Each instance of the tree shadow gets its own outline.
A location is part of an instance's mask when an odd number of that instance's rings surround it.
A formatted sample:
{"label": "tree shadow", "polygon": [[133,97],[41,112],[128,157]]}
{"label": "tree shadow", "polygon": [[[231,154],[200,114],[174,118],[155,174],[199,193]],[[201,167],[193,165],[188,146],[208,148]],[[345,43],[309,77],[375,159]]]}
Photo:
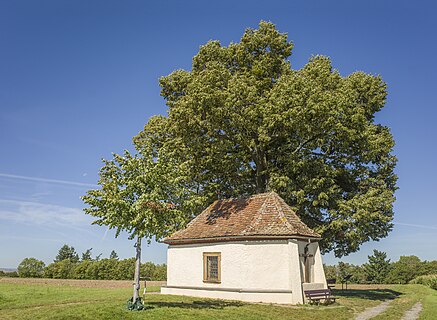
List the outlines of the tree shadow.
{"label": "tree shadow", "polygon": [[212,225],[216,223],[218,219],[224,219],[228,220],[233,213],[237,213],[245,208],[248,204],[248,199],[233,199],[232,201],[228,200],[220,200],[215,203],[211,208],[206,219],[206,224]]}
{"label": "tree shadow", "polygon": [[333,289],[333,294],[338,297],[345,297],[358,298],[372,300],[378,300],[382,301],[387,300],[392,300],[403,294],[400,292],[389,289],[351,289],[345,290],[337,289]]}
{"label": "tree shadow", "polygon": [[236,301],[212,300],[207,300],[203,301],[179,302],[157,301],[145,302],[145,309],[162,308],[173,308],[194,309],[223,309],[229,307],[240,307],[244,305],[244,303]]}

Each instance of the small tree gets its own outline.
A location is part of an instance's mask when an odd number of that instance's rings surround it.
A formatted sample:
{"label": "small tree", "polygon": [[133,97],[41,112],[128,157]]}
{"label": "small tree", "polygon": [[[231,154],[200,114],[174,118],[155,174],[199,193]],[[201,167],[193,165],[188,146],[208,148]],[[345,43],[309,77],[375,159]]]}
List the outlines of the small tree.
{"label": "small tree", "polygon": [[118,255],[115,250],[112,250],[110,254],[109,259],[113,259],[118,260]]}
{"label": "small tree", "polygon": [[58,254],[54,260],[54,262],[59,262],[64,260],[68,260],[74,263],[77,262],[79,262],[79,257],[77,253],[74,248],[74,247],[71,246],[71,247],[66,244],[59,249]]}
{"label": "small tree", "polygon": [[374,251],[373,255],[368,256],[368,263],[363,265],[364,270],[367,280],[373,283],[384,283],[390,270],[390,259],[387,259],[387,253],[376,250]]}
{"label": "small tree", "polygon": [[18,269],[18,273],[20,277],[42,277],[44,273],[45,264],[43,261],[35,259],[36,258],[26,258],[19,264]]}
{"label": "small tree", "polygon": [[90,261],[92,260],[91,251],[92,253],[92,248],[87,249],[83,254],[82,252],[82,261]]}
{"label": "small tree", "polygon": [[[154,149],[142,148],[141,154],[132,156],[127,150],[123,156],[114,153],[112,161],[103,160],[104,165],[100,171],[100,178],[99,183],[101,189],[88,191],[82,199],[90,207],[83,210],[87,213],[98,218],[92,224],[109,226],[110,229],[116,229],[116,238],[122,230],[127,232],[130,240],[135,238],[136,255],[134,279],[133,302],[139,297],[140,279],[141,242],[144,237],[149,241],[154,237],[160,239],[185,224],[190,216],[185,213],[190,211],[186,204],[198,203],[187,200],[191,194],[185,191],[183,179],[175,178],[183,175],[175,171],[181,170],[180,166],[174,164],[171,155],[161,152],[159,159]],[[184,203],[185,207],[180,204]]]}

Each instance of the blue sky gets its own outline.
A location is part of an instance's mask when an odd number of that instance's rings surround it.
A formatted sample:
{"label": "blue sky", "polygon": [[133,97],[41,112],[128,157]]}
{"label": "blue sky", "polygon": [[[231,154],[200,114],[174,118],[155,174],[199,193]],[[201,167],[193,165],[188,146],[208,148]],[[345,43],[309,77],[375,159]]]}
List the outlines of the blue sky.
{"label": "blue sky", "polygon": [[[96,184],[102,158],[109,158],[112,153],[132,148],[131,138],[140,131],[150,116],[166,113],[166,106],[159,94],[158,78],[180,68],[190,69],[191,59],[209,39],[219,39],[223,45],[238,41],[246,27],[256,28],[260,20],[272,21],[280,31],[288,33],[295,46],[291,58],[293,68],[301,68],[314,53],[330,56],[334,66],[343,76],[358,70],[381,75],[388,84],[388,99],[386,107],[377,115],[377,121],[391,128],[396,142],[395,153],[399,160],[396,170],[399,177],[395,215],[395,228],[385,240],[365,244],[360,251],[341,260],[353,263],[364,263],[375,248],[386,252],[393,261],[401,255],[417,255],[423,260],[436,260],[437,234],[436,184],[437,94],[437,6],[431,2],[415,1],[232,1],[62,1],[35,1],[5,0],[0,3],[0,267],[16,267],[23,258],[32,256],[50,263],[64,243],[74,246],[79,253],[92,247],[94,254],[102,253],[105,258],[114,248],[123,259],[134,255],[133,243],[123,234],[117,239],[103,227],[90,226],[92,219],[82,212],[83,205],[79,197]],[[151,243],[143,252],[143,259],[161,263],[166,261],[166,245]],[[324,262],[335,263],[334,256],[327,254]]]}

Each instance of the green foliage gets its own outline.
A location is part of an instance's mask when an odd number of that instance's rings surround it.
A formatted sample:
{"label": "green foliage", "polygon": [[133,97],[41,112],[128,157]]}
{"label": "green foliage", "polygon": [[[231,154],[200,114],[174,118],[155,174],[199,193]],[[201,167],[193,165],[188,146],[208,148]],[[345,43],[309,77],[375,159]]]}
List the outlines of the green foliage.
{"label": "green foliage", "polygon": [[91,251],[92,253],[92,248],[87,249],[85,252],[82,253],[82,259],[80,260],[84,261],[88,261],[92,260]]}
{"label": "green foliage", "polygon": [[364,272],[368,281],[372,283],[377,283],[379,284],[387,282],[387,276],[390,270],[390,259],[387,259],[387,254],[378,250],[374,250],[372,255],[368,256],[368,263],[363,265]]}
{"label": "green foliage", "polygon": [[432,260],[434,261],[423,261],[420,270],[421,271],[420,274],[423,275],[428,275],[437,274],[437,260]]}
{"label": "green foliage", "polygon": [[161,153],[161,157],[157,160],[153,154],[145,151],[137,155],[132,155],[126,150],[123,156],[114,153],[112,160],[104,160],[104,165],[101,169],[99,182],[101,189],[91,190],[81,199],[90,206],[84,209],[87,214],[97,217],[93,224],[106,225],[111,229],[116,229],[116,237],[123,230],[128,231],[131,240],[136,236],[149,239],[153,237],[159,240],[187,222],[188,218],[187,212],[190,212],[188,205],[189,190],[184,189],[184,182],[178,179],[179,175],[178,167],[174,165],[172,160]]}
{"label": "green foliage", "polygon": [[[394,192],[397,178],[393,171],[397,159],[392,154],[394,143],[390,129],[374,122],[374,115],[384,107],[386,96],[386,85],[380,77],[359,72],[343,77],[332,66],[329,57],[315,56],[300,70],[292,69],[289,59],[293,45],[283,33],[278,32],[272,23],[261,22],[257,30],[247,29],[239,42],[224,46],[217,41],[211,41],[204,45],[193,59],[192,71],[178,70],[160,79],[161,93],[169,108],[167,117],[152,117],[141,132],[133,140],[142,158],[134,159],[146,164],[146,168],[170,164],[171,169],[164,170],[168,177],[161,181],[152,176],[146,182],[142,181],[144,170],[125,176],[126,180],[121,184],[128,189],[150,184],[151,190],[156,183],[184,192],[185,198],[169,197],[172,192],[149,198],[131,197],[132,201],[118,210],[111,209],[119,200],[112,195],[119,194],[119,188],[112,187],[110,203],[106,206],[92,199],[104,199],[109,190],[91,192],[84,201],[94,208],[102,208],[118,217],[137,217],[127,209],[146,201],[175,203],[181,212],[197,214],[215,199],[247,195],[269,191],[275,191],[297,210],[304,222],[323,235],[322,249],[326,252],[333,250],[337,257],[357,251],[364,242],[384,238],[392,228]],[[115,157],[115,163],[106,163],[106,168],[101,174],[101,184],[114,186],[125,161],[132,162],[127,154],[124,161]],[[130,230],[142,219],[122,219],[128,222],[123,226]],[[164,229],[184,226],[184,218],[179,223],[169,222]],[[149,218],[153,221],[155,214],[144,214]],[[89,214],[97,213],[90,209]]]}
{"label": "green foliage", "polygon": [[[53,263],[47,266],[44,271],[44,276],[48,278],[63,279],[79,279],[102,280],[128,280],[133,278],[135,266],[135,258],[120,260],[112,258],[108,259],[94,260],[84,260],[78,263],[74,263],[67,259],[62,261]],[[141,265],[141,274],[145,277],[149,277],[154,281],[161,281],[166,280],[166,264],[155,264],[151,262],[147,262]]]}
{"label": "green foliage", "polygon": [[114,273],[116,279],[131,279],[134,277],[135,265],[135,261],[134,257],[129,259],[119,260],[119,261],[116,266]]}
{"label": "green foliage", "polygon": [[[335,278],[338,284],[346,275],[352,274],[350,281],[352,283],[376,283],[403,284],[413,281],[410,283],[421,283],[415,282],[414,278],[420,279],[423,275],[437,275],[437,260],[431,261],[421,261],[417,256],[401,256],[397,262],[391,263],[384,252],[374,250],[374,254],[369,257],[369,262],[361,266],[340,262],[335,266],[324,265],[325,274],[327,279]],[[428,278],[425,276],[424,279]]]}
{"label": "green foliage", "polygon": [[347,281],[350,283],[363,283],[365,282],[365,278],[362,267],[347,263],[341,262],[339,262],[337,268],[337,282],[341,283],[346,276],[351,275],[353,276]]}
{"label": "green foliage", "polygon": [[337,281],[337,273],[336,266],[332,266],[324,264],[323,265],[324,271],[326,279],[336,279]]}
{"label": "green foliage", "polygon": [[147,262],[144,264],[142,264],[141,269],[141,273],[144,277],[149,278],[152,280],[159,281],[163,281],[167,279],[167,268],[166,264],[161,264],[156,265],[151,262]]}
{"label": "green foliage", "polygon": [[20,277],[42,277],[44,273],[45,264],[43,261],[35,259],[36,258],[24,258],[18,267],[18,273]]}
{"label": "green foliage", "polygon": [[155,275],[151,278],[157,281],[166,281],[167,279],[167,265],[165,264],[159,264],[155,266],[154,274]]}
{"label": "green foliage", "polygon": [[44,277],[50,278],[61,279],[72,279],[74,274],[74,268],[76,264],[76,262],[74,262],[69,259],[65,259],[65,260],[55,262],[50,264],[45,268],[44,273]]}
{"label": "green foliage", "polygon": [[386,280],[390,283],[396,283],[405,284],[418,276],[423,274],[422,267],[423,265],[420,260],[417,256],[401,256],[399,260],[391,265],[391,269]]}
{"label": "green foliage", "polygon": [[361,283],[365,283],[366,281],[363,269],[361,266],[354,265],[349,263],[339,262],[338,265],[332,266],[328,265],[324,265],[324,270],[326,279],[336,279],[336,283],[341,283],[346,276],[351,275],[352,277],[348,281],[348,283],[355,283],[359,284]]}
{"label": "green foliage", "polygon": [[410,283],[415,284],[420,284],[425,285],[435,290],[437,290],[437,274],[432,274],[434,275],[424,275],[417,277],[414,279],[410,281]]}
{"label": "green foliage", "polygon": [[59,249],[59,250],[58,254],[55,259],[54,262],[60,262],[64,260],[68,260],[74,263],[79,261],[79,257],[74,248],[75,247],[71,247],[66,244]]}
{"label": "green foliage", "polygon": [[3,277],[9,277],[14,278],[19,277],[18,273],[17,271],[7,272],[0,270],[0,278]]}
{"label": "green foliage", "polygon": [[112,250],[109,257],[110,259],[114,259],[118,260],[118,255],[115,250]]}

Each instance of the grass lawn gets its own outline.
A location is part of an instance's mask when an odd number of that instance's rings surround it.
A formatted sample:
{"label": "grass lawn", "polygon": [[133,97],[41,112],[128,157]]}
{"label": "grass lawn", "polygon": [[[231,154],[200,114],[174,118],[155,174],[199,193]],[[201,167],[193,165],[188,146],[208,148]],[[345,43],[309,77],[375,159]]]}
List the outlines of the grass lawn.
{"label": "grass lawn", "polygon": [[[347,291],[335,290],[335,295],[339,298],[338,303],[328,306],[283,306],[264,304],[253,304],[238,302],[165,295],[149,294],[146,299],[146,306],[147,310],[138,312],[125,310],[126,301],[131,295],[131,288],[85,288],[69,286],[13,283],[2,282],[0,278],[0,319],[173,319],[285,319],[295,319],[316,320],[333,319],[338,320],[354,318],[354,314],[363,310],[367,307],[376,305],[387,299],[393,299],[390,308],[382,315],[374,319],[400,319],[404,311],[420,300],[424,306],[420,319],[434,319],[433,315],[437,314],[437,291],[420,285],[388,286],[379,289],[354,287]],[[160,287],[148,287],[152,291],[157,291]]]}

